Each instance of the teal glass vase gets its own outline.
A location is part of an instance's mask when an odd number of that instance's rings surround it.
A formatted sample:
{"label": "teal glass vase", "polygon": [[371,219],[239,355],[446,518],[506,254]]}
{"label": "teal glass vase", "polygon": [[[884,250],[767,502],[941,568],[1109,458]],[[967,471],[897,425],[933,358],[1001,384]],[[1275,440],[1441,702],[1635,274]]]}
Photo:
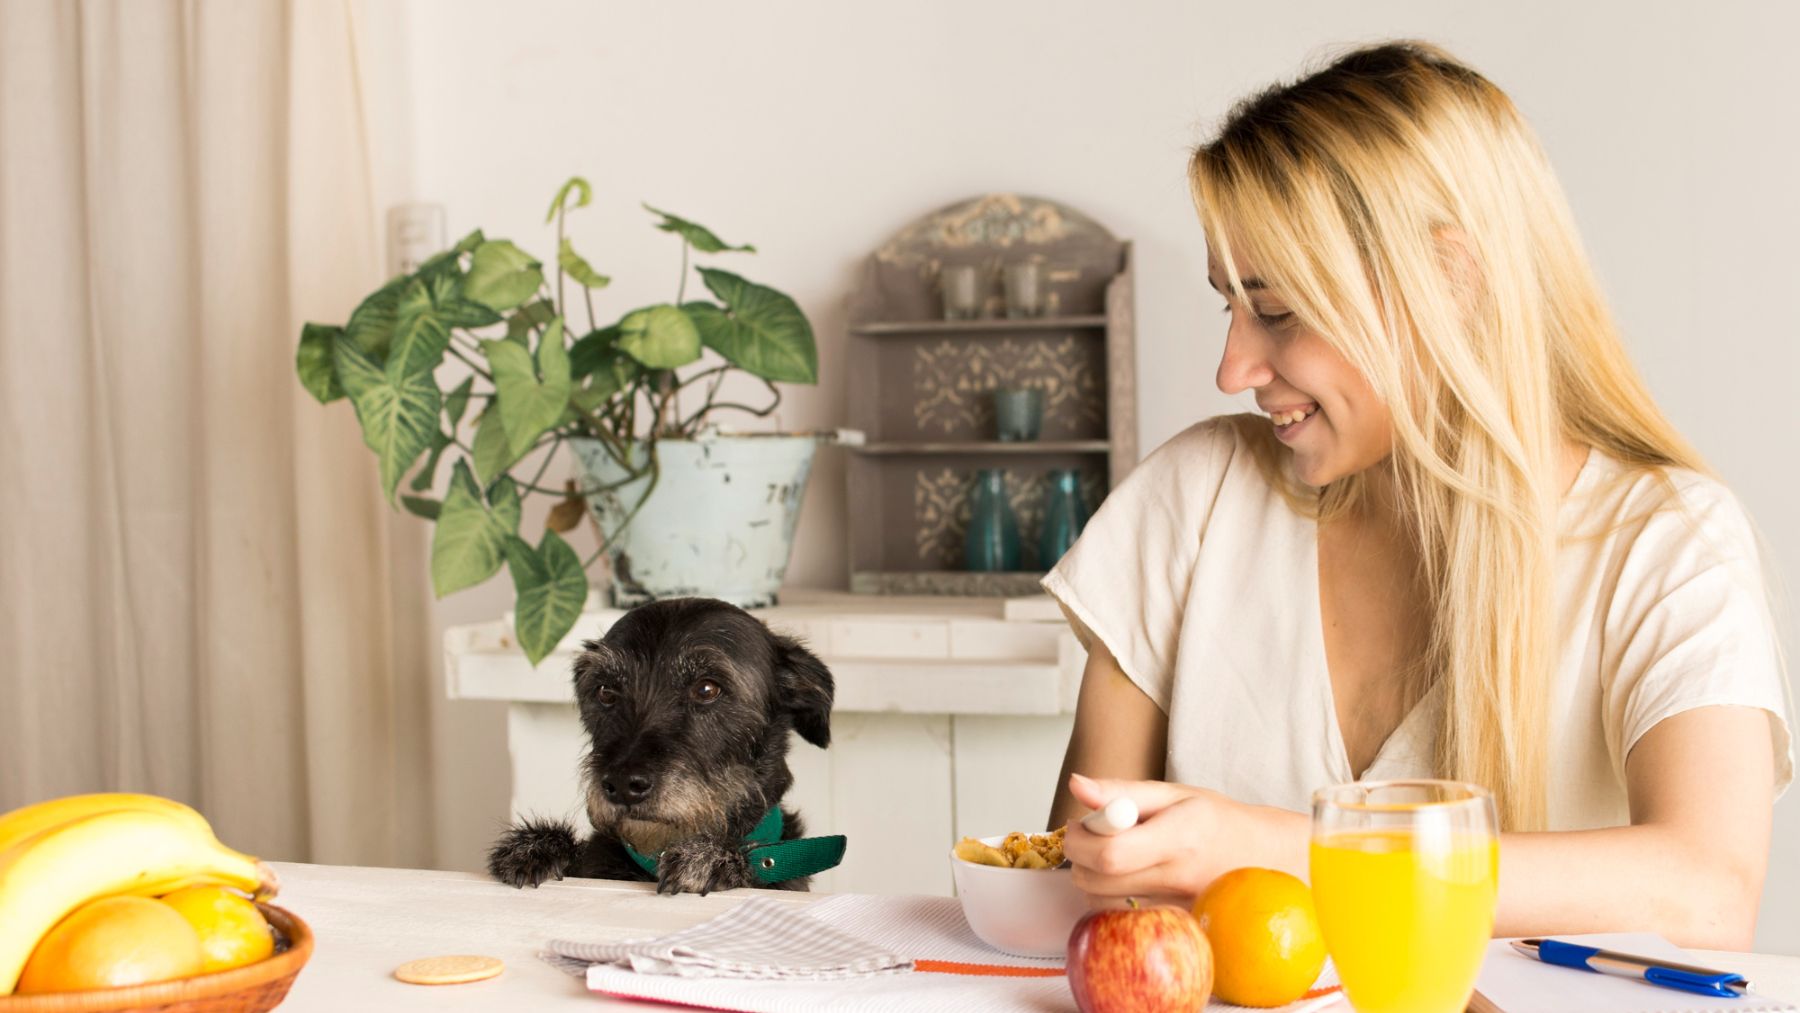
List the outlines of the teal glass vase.
{"label": "teal glass vase", "polygon": [[1052,470],[1048,475],[1043,514],[1043,524],[1038,545],[1040,566],[1047,570],[1053,567],[1075,542],[1087,521],[1087,512],[1083,502],[1078,470]]}
{"label": "teal glass vase", "polygon": [[971,494],[970,514],[965,543],[965,565],[969,571],[1018,571],[1021,566],[1021,541],[1017,520],[1007,496],[1004,469],[981,469],[977,473]]}

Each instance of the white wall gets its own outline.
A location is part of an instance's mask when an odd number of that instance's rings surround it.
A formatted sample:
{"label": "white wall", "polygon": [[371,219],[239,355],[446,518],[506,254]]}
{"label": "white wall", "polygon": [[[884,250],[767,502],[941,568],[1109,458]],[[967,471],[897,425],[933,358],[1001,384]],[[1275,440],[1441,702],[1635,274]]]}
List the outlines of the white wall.
{"label": "white wall", "polygon": [[[565,176],[584,173],[597,187],[596,205],[571,219],[574,241],[616,283],[602,297],[604,314],[671,298],[678,262],[673,238],[649,228],[639,199],[693,218],[763,252],[731,266],[794,294],[819,328],[823,385],[790,394],[780,420],[786,427],[834,426],[844,419],[842,304],[858,259],[904,222],[931,208],[978,192],[1016,189],[1079,206],[1137,244],[1142,444],[1151,448],[1195,419],[1235,407],[1210,384],[1223,332],[1183,179],[1184,154],[1236,97],[1295,71],[1323,46],[1403,35],[1443,42],[1512,93],[1550,149],[1637,360],[1662,404],[1738,492],[1766,531],[1780,576],[1800,581],[1800,428],[1791,415],[1790,379],[1800,375],[1800,330],[1789,307],[1800,275],[1800,116],[1800,6],[1762,3],[1518,2],[1495,4],[1277,2],[1252,4],[918,0],[908,3],[578,3],[414,0],[382,10],[372,31],[398,111],[392,121],[394,195],[445,203],[453,236],[477,226],[546,255],[554,250],[542,211]],[[498,714],[460,704],[446,709],[439,824],[445,865],[472,866],[506,805]],[[844,584],[843,465],[830,453],[817,471],[791,573],[796,584]],[[1762,947],[1800,953],[1800,802],[1778,807],[1778,838],[1763,911]],[[499,582],[440,604],[442,622],[496,616],[508,602]]]}

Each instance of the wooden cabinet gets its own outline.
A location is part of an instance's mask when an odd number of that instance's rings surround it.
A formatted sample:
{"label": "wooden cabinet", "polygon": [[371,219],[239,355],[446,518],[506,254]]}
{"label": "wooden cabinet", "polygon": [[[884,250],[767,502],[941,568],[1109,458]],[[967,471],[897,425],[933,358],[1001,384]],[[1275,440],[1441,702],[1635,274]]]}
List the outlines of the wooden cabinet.
{"label": "wooden cabinet", "polygon": [[[1075,468],[1089,512],[1137,461],[1131,247],[1091,219],[1053,201],[994,193],[945,208],[909,225],[869,257],[851,304],[849,339],[849,426],[866,434],[848,466],[851,587],[853,591],[892,594],[1026,595],[1055,560],[1038,559],[1037,538],[1049,471]],[[1021,528],[1022,572],[969,572],[962,564],[971,483],[978,469],[1004,468],[1008,499]],[[1042,389],[1046,406],[1039,440],[1003,443],[996,438],[992,391],[1010,386]],[[1007,319],[999,280],[1005,265],[1027,261],[1040,263],[1047,288],[1045,316]],[[972,264],[986,281],[981,318],[946,321],[936,284],[945,267]]]}

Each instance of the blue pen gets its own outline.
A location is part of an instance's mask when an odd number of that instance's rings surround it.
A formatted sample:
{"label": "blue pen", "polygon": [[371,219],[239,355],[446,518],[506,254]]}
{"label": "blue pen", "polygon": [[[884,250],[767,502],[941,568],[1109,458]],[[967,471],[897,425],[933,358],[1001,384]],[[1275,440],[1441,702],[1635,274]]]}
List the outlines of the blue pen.
{"label": "blue pen", "polygon": [[1750,982],[1739,974],[1643,957],[1549,939],[1514,940],[1510,945],[1520,953],[1554,965],[1638,979],[1653,984],[1698,994],[1731,998],[1743,996],[1750,988]]}

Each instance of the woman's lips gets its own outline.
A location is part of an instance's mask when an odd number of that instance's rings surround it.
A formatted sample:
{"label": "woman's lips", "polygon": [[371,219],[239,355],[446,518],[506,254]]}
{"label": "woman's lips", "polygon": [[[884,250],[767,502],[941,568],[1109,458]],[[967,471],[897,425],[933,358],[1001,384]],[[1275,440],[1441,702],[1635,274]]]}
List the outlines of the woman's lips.
{"label": "woman's lips", "polygon": [[1320,407],[1315,403],[1307,405],[1277,408],[1269,413],[1277,436],[1285,442],[1291,440],[1307,427],[1311,419],[1318,411]]}
{"label": "woman's lips", "polygon": [[1276,426],[1290,425],[1298,422],[1318,411],[1319,407],[1317,403],[1308,402],[1300,404],[1265,409]]}

